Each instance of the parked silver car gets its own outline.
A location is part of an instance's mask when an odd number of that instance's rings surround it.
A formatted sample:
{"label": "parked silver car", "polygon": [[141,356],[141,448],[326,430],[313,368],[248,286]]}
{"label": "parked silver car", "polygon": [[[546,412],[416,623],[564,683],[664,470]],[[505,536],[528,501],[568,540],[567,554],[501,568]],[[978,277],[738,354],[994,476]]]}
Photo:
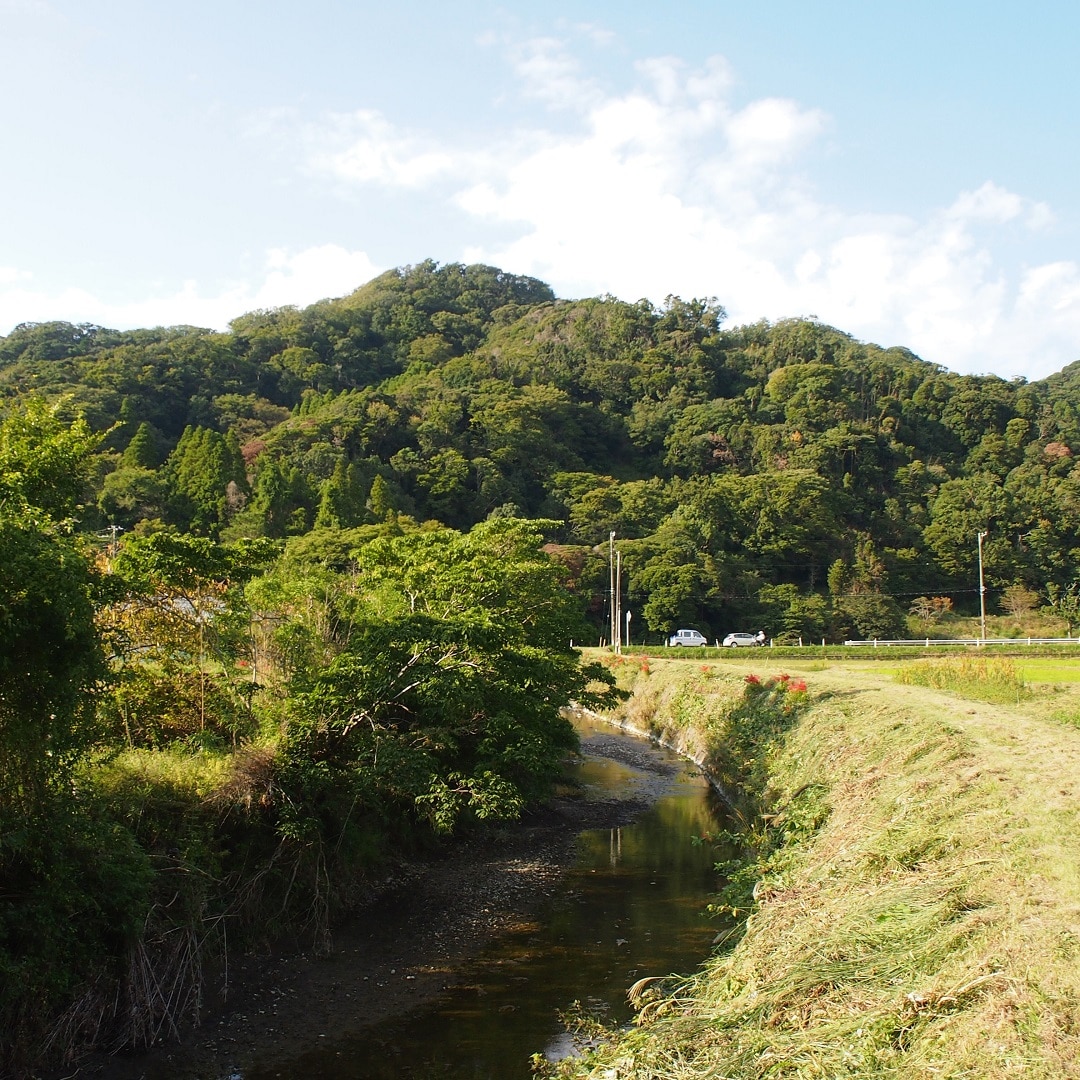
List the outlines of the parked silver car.
{"label": "parked silver car", "polygon": [[668,639],[668,646],[704,646],[708,644],[707,638],[698,631],[691,629],[680,629]]}
{"label": "parked silver car", "polygon": [[724,638],[722,644],[724,647],[763,646],[765,642],[765,634],[760,630],[757,634],[743,633],[731,633]]}

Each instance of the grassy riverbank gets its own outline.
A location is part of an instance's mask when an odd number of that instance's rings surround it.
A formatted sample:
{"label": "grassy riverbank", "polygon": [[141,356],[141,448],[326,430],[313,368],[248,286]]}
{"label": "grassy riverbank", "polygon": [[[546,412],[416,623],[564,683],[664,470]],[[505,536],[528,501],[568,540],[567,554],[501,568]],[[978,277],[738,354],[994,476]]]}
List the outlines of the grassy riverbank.
{"label": "grassy riverbank", "polygon": [[643,1005],[638,1025],[578,1061],[561,1063],[557,1075],[610,1080],[777,1077],[1074,1077],[1080,1074],[1080,731],[1060,719],[1076,713],[1072,689],[1041,687],[1009,705],[992,704],[970,694],[896,681],[891,671],[868,671],[866,665],[812,665],[789,674],[806,681],[805,701],[792,702],[765,656],[740,664],[628,658],[618,668],[635,695],[624,709],[628,719],[690,745],[722,770],[741,769],[750,789],[748,825],[760,851],[756,899],[737,946],[710,959],[696,976],[638,986]]}

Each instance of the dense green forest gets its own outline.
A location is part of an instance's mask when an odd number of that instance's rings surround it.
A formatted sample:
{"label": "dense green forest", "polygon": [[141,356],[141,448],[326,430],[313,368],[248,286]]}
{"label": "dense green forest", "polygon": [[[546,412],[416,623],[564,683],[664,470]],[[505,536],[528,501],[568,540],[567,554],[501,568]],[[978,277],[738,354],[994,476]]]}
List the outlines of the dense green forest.
{"label": "dense green forest", "polygon": [[600,641],[608,630],[609,538],[615,534],[636,638],[656,640],[680,625],[716,634],[759,626],[775,641],[905,636],[907,616],[978,609],[977,542],[980,533],[989,604],[1040,604],[1075,624],[1080,536],[1080,363],[1039,383],[957,375],[899,348],[881,349],[808,319],[728,328],[715,301],[558,300],[544,283],[483,266],[425,263],[386,273],[342,299],[240,315],[225,334],[187,326],[122,332],[70,323],[21,324],[0,343],[0,1070],[96,1043],[147,1043],[169,1035],[197,1010],[202,960],[228,934],[243,944],[287,926],[319,937],[388,852],[425,848],[447,834],[516,815],[544,795],[575,735],[559,710],[569,699],[609,705],[616,694],[606,669],[583,663],[573,643]]}
{"label": "dense green forest", "polygon": [[655,640],[678,625],[695,625],[713,636],[741,626],[762,626],[773,639],[894,635],[916,597],[951,601],[959,611],[977,604],[977,536],[984,531],[985,583],[993,606],[1013,587],[1052,604],[1072,587],[1080,541],[1075,453],[1080,449],[1080,364],[1038,383],[953,374],[900,348],[883,349],[807,319],[725,329],[723,309],[711,301],[669,298],[661,308],[611,299],[558,300],[544,283],[486,267],[426,263],[386,273],[341,300],[242,315],[225,334],[185,327],[124,332],[60,323],[22,325],[0,343],[0,401],[38,395],[101,435],[78,527],[105,536],[144,536],[165,528],[220,541],[266,537],[305,560],[341,567],[373,536],[439,525],[461,530],[498,516],[551,521],[545,532],[588,602],[598,637],[606,626],[607,552],[595,550],[615,532],[626,572],[626,606],[636,612],[635,630]]}

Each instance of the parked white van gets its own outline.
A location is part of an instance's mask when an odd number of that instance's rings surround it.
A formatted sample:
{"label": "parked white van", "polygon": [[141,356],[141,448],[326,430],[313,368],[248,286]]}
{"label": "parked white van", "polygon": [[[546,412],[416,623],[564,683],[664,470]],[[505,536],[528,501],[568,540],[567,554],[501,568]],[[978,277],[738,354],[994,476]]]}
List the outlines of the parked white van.
{"label": "parked white van", "polygon": [[707,639],[699,631],[691,629],[680,629],[668,639],[668,646],[704,646],[708,644]]}

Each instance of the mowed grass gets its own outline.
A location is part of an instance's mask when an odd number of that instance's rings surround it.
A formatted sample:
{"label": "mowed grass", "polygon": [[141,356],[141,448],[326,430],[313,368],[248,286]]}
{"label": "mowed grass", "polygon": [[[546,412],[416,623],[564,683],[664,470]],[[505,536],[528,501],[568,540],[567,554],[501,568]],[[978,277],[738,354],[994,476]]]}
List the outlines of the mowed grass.
{"label": "mowed grass", "polygon": [[[1080,1064],[1080,731],[1050,720],[1036,709],[1009,707],[840,665],[807,676],[810,702],[784,736],[766,751],[769,784],[762,812],[782,830],[785,812],[808,790],[823,791],[828,816],[812,836],[799,835],[769,866],[758,890],[758,904],[737,947],[707,959],[700,972],[666,985],[641,1011],[642,1023],[582,1058],[556,1067],[560,1075],[612,1080],[796,1077],[1078,1077]],[[757,658],[744,672],[680,660],[635,673],[630,711],[693,726],[695,712],[715,732],[719,715],[739,699],[742,676],[769,670]],[[707,729],[688,741],[709,738]]]}

